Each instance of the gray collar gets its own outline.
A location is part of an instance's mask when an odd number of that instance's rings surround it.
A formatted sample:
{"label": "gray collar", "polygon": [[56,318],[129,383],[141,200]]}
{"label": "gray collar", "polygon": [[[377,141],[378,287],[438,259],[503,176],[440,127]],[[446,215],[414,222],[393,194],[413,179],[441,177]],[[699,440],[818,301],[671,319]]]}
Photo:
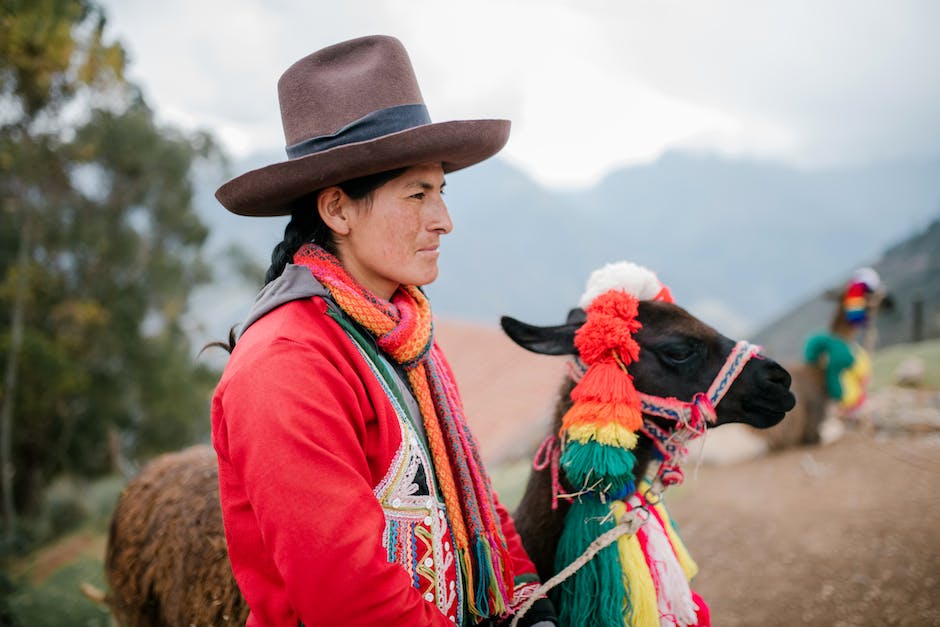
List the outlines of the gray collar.
{"label": "gray collar", "polygon": [[288,264],[280,276],[267,284],[260,290],[245,320],[240,327],[237,334],[236,341],[248,327],[266,314],[278,307],[288,302],[317,296],[330,297],[329,293],[323,285],[317,281],[307,267],[292,264]]}

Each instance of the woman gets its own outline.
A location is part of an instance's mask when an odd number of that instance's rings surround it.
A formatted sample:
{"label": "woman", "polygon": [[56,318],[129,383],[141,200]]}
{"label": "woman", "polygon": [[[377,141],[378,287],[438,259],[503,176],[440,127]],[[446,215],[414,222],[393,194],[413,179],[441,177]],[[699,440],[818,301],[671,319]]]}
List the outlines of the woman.
{"label": "woman", "polygon": [[[446,625],[505,620],[536,586],[535,572],[508,515],[492,491],[464,417],[452,373],[433,338],[429,305],[419,287],[436,279],[439,239],[453,229],[443,198],[444,174],[481,161],[496,153],[508,139],[508,121],[485,120],[430,123],[406,51],[395,38],[374,36],[340,43],[303,58],[285,72],[278,85],[289,160],[238,176],[217,190],[219,201],[235,214],[259,216],[292,214],[283,241],[275,249],[265,285],[248,317],[212,401],[213,442],[218,455],[221,504],[233,573],[251,609],[248,625]],[[551,605],[543,598],[522,624],[553,624]]]}

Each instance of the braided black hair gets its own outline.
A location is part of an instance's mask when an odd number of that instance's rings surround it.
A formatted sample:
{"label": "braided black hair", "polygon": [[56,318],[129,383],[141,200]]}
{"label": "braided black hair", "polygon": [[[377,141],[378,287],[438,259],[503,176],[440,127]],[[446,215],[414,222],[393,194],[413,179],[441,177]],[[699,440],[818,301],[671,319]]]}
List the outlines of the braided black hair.
{"label": "braided black hair", "polygon": [[[266,284],[277,278],[292,259],[296,251],[306,242],[315,242],[333,255],[337,254],[336,241],[333,233],[323,221],[316,206],[317,193],[297,199],[291,203],[291,219],[285,228],[283,240],[275,246],[271,256],[271,264],[266,273],[264,280]],[[375,190],[391,180],[401,175],[408,168],[400,168],[346,181],[337,185],[353,200],[371,199],[371,195]]]}

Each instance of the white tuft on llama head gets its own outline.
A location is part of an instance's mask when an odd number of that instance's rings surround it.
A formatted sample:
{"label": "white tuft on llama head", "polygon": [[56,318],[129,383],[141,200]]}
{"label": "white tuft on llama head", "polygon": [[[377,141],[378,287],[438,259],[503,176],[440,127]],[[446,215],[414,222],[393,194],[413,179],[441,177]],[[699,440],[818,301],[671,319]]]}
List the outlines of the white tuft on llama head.
{"label": "white tuft on llama head", "polygon": [[579,306],[584,310],[596,298],[607,291],[615,289],[621,289],[641,300],[651,300],[661,293],[664,287],[655,274],[651,270],[631,262],[623,261],[608,264],[592,272],[587,282],[585,290],[579,302]]}

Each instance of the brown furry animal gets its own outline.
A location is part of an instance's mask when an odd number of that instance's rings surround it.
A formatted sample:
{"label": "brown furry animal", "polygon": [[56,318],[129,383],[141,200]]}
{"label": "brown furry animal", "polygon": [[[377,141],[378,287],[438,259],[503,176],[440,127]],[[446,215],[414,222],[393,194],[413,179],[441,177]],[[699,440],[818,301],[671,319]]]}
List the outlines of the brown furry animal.
{"label": "brown furry animal", "polygon": [[[819,443],[821,438],[820,429],[826,417],[830,399],[825,380],[825,360],[817,363],[803,362],[789,365],[787,369],[791,373],[793,390],[798,404],[787,415],[785,420],[776,427],[759,432],[771,451]],[[867,268],[857,271],[850,283],[865,278],[870,289],[864,295],[866,312],[864,322],[860,325],[849,321],[846,314],[845,286],[827,291],[824,297],[835,302],[833,313],[828,329],[829,333],[850,343],[855,342],[860,335],[865,351],[871,353],[874,349],[877,333],[875,322],[880,311],[894,309],[893,299],[888,295],[878,276],[873,270]]]}
{"label": "brown furry animal", "polygon": [[162,455],[153,460],[126,486],[119,499],[112,520],[105,562],[106,577],[111,589],[105,600],[119,624],[131,627],[245,625],[249,610],[238,589],[229,564],[219,504],[216,454],[210,446],[195,446],[180,452]]}
{"label": "brown furry animal", "polygon": [[792,379],[791,388],[796,398],[796,405],[779,424],[768,429],[757,431],[767,444],[769,449],[774,451],[797,446],[818,444],[820,440],[820,428],[826,416],[827,406],[829,401],[825,383],[825,375],[822,369],[811,364],[804,363],[787,367]]}

